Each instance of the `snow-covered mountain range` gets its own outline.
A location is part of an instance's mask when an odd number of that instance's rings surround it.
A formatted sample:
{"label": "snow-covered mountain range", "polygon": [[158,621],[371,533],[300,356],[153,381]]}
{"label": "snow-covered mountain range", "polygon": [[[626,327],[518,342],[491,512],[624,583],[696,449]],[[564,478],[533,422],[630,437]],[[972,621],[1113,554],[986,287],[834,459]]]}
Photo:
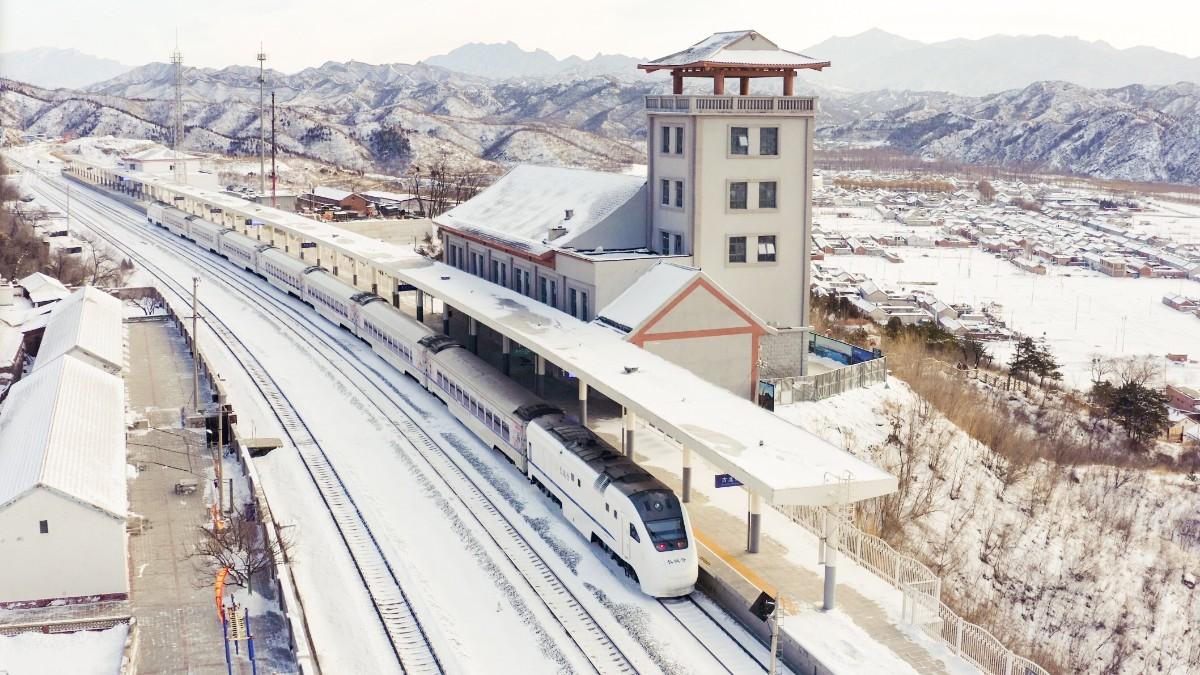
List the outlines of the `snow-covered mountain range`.
{"label": "snow-covered mountain range", "polygon": [[42,47],[31,49],[0,53],[0,77],[13,79],[49,88],[76,88],[114,77],[133,68],[113,60],[85,54],[75,49],[64,49]]}
{"label": "snow-covered mountain range", "polygon": [[[376,64],[331,62],[292,74],[268,71],[268,87],[276,92],[278,145],[281,151],[356,170],[393,172],[442,159],[480,169],[528,162],[612,169],[644,161],[645,119],[642,96],[667,90],[667,77],[623,79],[603,75],[530,77],[498,79],[457,72],[428,64]],[[890,89],[851,93],[808,81],[803,92],[821,95],[818,142],[885,143],[908,153],[976,164],[1012,165],[1120,179],[1200,184],[1200,85],[1135,85],[1112,89],[1091,89],[1063,82],[1036,82],[1019,89],[981,96]],[[0,80],[0,119],[5,127],[55,135],[112,135],[165,140],[173,95],[171,66],[156,62],[79,90],[52,90]],[[253,154],[258,133],[258,72],[250,67],[234,66],[222,69],[187,69],[185,95],[186,146],[194,150],[239,154]]]}

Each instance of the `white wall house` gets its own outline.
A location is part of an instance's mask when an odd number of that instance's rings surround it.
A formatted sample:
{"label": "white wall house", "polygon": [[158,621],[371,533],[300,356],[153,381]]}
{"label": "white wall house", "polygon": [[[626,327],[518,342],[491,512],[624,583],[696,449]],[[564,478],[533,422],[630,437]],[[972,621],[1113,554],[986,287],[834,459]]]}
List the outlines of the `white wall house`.
{"label": "white wall house", "polygon": [[67,354],[44,364],[14,386],[0,417],[0,606],[46,604],[56,601],[74,602],[127,597],[129,588],[127,567],[124,391],[121,379]]}

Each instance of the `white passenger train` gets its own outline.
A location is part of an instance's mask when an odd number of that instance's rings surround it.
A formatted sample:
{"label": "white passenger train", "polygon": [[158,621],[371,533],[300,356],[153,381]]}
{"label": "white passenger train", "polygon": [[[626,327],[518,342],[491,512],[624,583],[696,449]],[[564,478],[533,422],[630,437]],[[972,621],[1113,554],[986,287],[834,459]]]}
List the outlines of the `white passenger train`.
{"label": "white passenger train", "polygon": [[265,278],[273,286],[306,302],[327,319],[364,340],[384,360],[422,385],[444,404],[474,434],[511,462],[562,510],[567,521],[593,543],[605,550],[649,596],[678,597],[692,592],[698,576],[698,559],[688,514],[673,491],[553,405],[543,401],[449,338],[401,313],[377,295],[360,290],[324,270],[240,234],[165,205],[155,204],[147,209],[147,219]]}

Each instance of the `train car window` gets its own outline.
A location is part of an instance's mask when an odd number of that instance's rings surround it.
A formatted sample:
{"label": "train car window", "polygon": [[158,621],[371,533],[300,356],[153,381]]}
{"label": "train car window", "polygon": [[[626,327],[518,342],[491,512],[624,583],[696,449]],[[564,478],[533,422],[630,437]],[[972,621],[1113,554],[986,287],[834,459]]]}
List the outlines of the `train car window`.
{"label": "train car window", "polygon": [[485,413],[485,420],[487,427],[491,428],[493,424],[493,416],[491,411],[487,410]]}
{"label": "train car window", "polygon": [[632,539],[636,542],[640,543],[640,537],[633,523],[630,523],[629,530],[629,534]]}
{"label": "train car window", "polygon": [[581,479],[577,479],[577,486],[580,487],[581,487]]}

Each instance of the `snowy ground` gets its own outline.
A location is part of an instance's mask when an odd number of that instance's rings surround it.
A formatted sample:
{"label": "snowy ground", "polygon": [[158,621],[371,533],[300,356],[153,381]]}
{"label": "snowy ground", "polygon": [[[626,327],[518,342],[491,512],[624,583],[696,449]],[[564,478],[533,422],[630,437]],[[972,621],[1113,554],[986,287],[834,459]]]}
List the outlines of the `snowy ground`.
{"label": "snowy ground", "polygon": [[819,402],[781,406],[779,414],[863,456],[875,457],[893,468],[896,458],[884,459],[890,424],[883,423],[890,408],[901,418],[918,467],[909,503],[915,503],[924,488],[932,491],[934,509],[911,519],[904,529],[904,548],[917,553],[943,578],[943,597],[954,597],[971,612],[994,617],[1003,640],[1028,656],[1032,646],[1049,653],[1070,672],[1165,673],[1176,675],[1200,672],[1200,652],[1192,635],[1200,621],[1200,594],[1181,583],[1182,574],[1200,569],[1200,546],[1184,532],[1200,523],[1199,484],[1183,475],[1100,467],[1058,468],[1039,460],[1007,484],[999,475],[1004,462],[926,406],[902,382],[892,379],[889,388],[878,385]]}
{"label": "snowy ground", "polygon": [[75,675],[116,675],[120,670],[128,629],[127,625],[122,624],[102,631],[82,631],[73,633],[47,634],[30,632],[11,636],[0,636],[0,673],[11,675],[41,675],[63,673]]}
{"label": "snowy ground", "polygon": [[[919,288],[929,291],[946,303],[966,302],[977,308],[994,301],[1003,307],[1002,317],[1010,327],[1033,337],[1045,336],[1062,365],[1066,383],[1079,388],[1088,387],[1092,356],[1113,357],[1148,355],[1158,358],[1168,383],[1200,385],[1200,319],[1168,308],[1161,300],[1166,294],[1200,295],[1200,283],[1187,280],[1114,278],[1080,268],[1052,266],[1046,276],[1025,273],[1006,261],[976,249],[914,248],[891,248],[905,260],[896,264],[874,256],[839,256],[827,258],[828,263],[848,271],[864,273],[877,283],[897,288]],[[996,358],[1007,359],[1012,344],[997,343],[988,345]],[[1167,353],[1185,353],[1192,362],[1177,365],[1164,359]]]}

